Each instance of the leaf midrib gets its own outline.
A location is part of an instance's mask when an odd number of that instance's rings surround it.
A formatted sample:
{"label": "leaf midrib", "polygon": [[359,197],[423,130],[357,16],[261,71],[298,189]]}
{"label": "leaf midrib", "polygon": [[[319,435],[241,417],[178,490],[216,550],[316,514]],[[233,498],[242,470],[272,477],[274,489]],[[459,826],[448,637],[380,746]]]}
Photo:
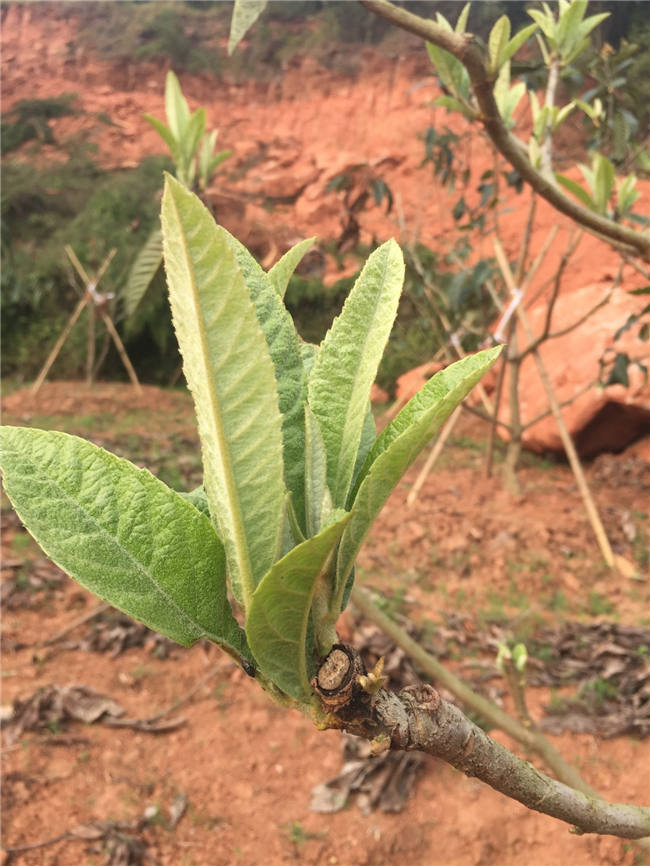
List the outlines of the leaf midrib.
{"label": "leaf midrib", "polygon": [[[173,205],[178,224],[183,229],[179,233],[190,276],[191,300],[196,320],[199,324],[200,360],[210,396],[210,418],[218,445],[219,458],[227,491],[237,558],[245,608],[248,608],[253,590],[252,570],[234,475],[231,456],[224,428],[223,419],[218,403],[214,396],[218,391],[212,367],[207,361],[210,356],[203,316],[199,314],[201,310],[199,293],[192,260],[187,242],[187,235],[173,195],[169,197]],[[229,456],[227,462],[223,455]]]}

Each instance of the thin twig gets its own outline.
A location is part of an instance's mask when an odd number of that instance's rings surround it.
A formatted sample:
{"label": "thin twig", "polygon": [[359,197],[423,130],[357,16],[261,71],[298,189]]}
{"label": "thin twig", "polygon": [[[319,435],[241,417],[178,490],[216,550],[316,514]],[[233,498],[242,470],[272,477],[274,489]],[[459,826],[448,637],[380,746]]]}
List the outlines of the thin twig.
{"label": "thin twig", "polygon": [[80,626],[85,624],[111,608],[108,603],[100,603],[91,611],[76,619],[54,635],[46,640],[35,646],[42,647],[50,646],[60,641],[70,633]]}

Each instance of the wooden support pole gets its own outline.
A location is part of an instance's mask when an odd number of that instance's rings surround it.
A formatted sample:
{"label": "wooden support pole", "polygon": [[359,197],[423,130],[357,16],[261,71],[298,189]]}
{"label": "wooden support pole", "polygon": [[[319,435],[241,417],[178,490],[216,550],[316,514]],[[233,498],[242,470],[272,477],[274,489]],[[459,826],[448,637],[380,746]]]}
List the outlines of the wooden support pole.
{"label": "wooden support pole", "polygon": [[129,359],[123,344],[115,327],[110,316],[102,309],[101,314],[107,328],[113,340],[131,381],[138,394],[142,394],[142,389],[135,371]]}
{"label": "wooden support pole", "polygon": [[447,440],[454,428],[462,411],[462,404],[459,404],[444,424],[427,459],[406,499],[407,507],[411,507],[415,502],[418,496],[420,490],[440,455]]}
{"label": "wooden support pole", "polygon": [[31,394],[36,394],[42,385],[50,369],[78,318],[81,313],[89,301],[88,295],[84,293],[84,296],[80,299],[67,324],[57,341],[41,370],[31,389]]}
{"label": "wooden support pole", "polygon": [[[616,567],[615,557],[590,490],[572,438],[564,420],[559,403],[545,365],[537,348],[532,353],[543,385],[548,397],[551,410],[556,421],[562,442],[584,503],[585,508],[605,561],[610,568]],[[494,248],[499,265],[509,290],[512,292],[517,288],[504,250],[498,239],[494,239]],[[518,304],[516,311],[527,339],[532,343],[535,338],[527,315],[522,304]]]}

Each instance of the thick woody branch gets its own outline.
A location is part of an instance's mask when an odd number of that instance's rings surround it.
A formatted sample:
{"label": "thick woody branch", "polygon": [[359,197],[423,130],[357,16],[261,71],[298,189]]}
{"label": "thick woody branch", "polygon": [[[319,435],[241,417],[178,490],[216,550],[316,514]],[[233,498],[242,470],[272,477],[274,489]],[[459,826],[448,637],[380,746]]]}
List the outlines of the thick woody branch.
{"label": "thick woody branch", "polygon": [[401,28],[448,51],[463,63],[468,72],[480,113],[480,121],[497,148],[530,186],[558,210],[589,230],[649,261],[650,257],[650,237],[584,208],[561,191],[553,181],[534,169],[520,145],[504,125],[493,95],[493,78],[487,70],[484,54],[472,34],[461,34],[448,31],[433,21],[425,19],[396,6],[387,0],[358,0],[361,4],[374,13]]}
{"label": "thick woody branch", "polygon": [[366,674],[359,654],[351,647],[338,645],[330,653],[312,683],[319,696],[329,727],[343,729],[371,740],[375,752],[387,750],[419,750],[446,761],[469,776],[478,778],[498,791],[530,808],[572,824],[576,833],[597,833],[636,839],[650,835],[650,809],[633,805],[609,803],[578,791],[548,777],[492,739],[453,705],[443,700],[432,686],[424,684],[405,688],[398,693],[389,692],[381,685],[381,678]]}

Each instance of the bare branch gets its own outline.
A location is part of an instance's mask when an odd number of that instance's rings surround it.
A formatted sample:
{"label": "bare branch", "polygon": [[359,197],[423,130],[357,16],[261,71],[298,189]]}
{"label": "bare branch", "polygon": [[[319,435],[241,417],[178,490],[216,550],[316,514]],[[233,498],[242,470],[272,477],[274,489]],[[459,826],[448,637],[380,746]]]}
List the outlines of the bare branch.
{"label": "bare branch", "polygon": [[389,692],[381,686],[381,679],[367,675],[358,652],[350,647],[337,645],[321,666],[313,682],[330,727],[342,728],[370,740],[375,752],[388,750],[419,750],[446,761],[469,776],[478,778],[497,790],[532,809],[570,823],[577,833],[602,833],[632,839],[642,838],[650,834],[650,808],[624,804],[613,804],[576,790],[545,775],[492,739],[452,704],[442,699],[432,686],[424,684],[403,688],[399,693]]}
{"label": "bare branch", "polygon": [[[552,291],[547,304],[545,322],[540,335],[527,346],[519,355],[521,361],[529,354],[535,351],[542,342],[549,338],[550,328],[555,305],[561,285],[564,272],[569,262],[576,250],[583,235],[582,231],[576,228],[570,237],[568,245],[563,255],[556,272]],[[578,325],[571,327],[571,330]]]}
{"label": "bare branch", "polygon": [[[560,408],[570,405],[577,400],[577,399],[596,385],[596,381],[591,381],[581,388],[569,398],[559,403]],[[547,417],[552,414],[552,410],[549,408],[523,424],[522,425],[522,433]]]}

